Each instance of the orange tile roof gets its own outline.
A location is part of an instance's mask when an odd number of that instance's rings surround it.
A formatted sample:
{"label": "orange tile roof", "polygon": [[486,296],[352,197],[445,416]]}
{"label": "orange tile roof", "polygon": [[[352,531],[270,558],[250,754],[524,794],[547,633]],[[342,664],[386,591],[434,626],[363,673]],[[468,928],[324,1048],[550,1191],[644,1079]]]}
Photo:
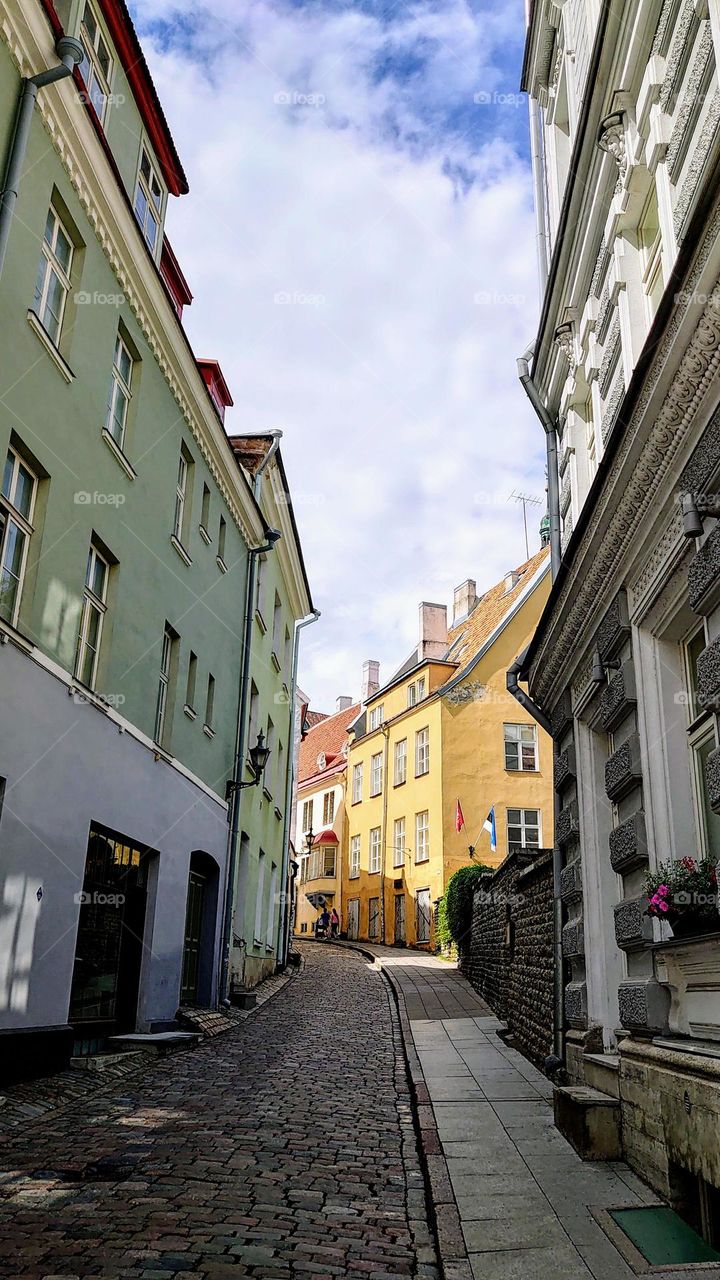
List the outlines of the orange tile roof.
{"label": "orange tile roof", "polygon": [[448,650],[446,657],[458,662],[462,669],[477,653],[514,604],[544,560],[549,557],[549,547],[544,547],[514,571],[519,577],[511,591],[506,591],[504,578],[481,596],[468,618],[448,630]]}
{"label": "orange tile roof", "polygon": [[[304,782],[316,774],[320,774],[331,768],[335,758],[340,756],[347,737],[347,728],[359,713],[360,705],[356,704],[325,718],[311,728],[300,745],[298,771],[298,783]],[[317,762],[319,754],[324,754],[326,761],[325,769],[320,769]]]}

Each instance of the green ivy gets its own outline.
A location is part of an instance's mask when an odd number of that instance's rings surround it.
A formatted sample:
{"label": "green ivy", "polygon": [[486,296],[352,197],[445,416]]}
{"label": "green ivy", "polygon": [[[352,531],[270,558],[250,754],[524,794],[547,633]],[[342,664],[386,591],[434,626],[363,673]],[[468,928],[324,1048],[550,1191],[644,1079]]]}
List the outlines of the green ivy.
{"label": "green ivy", "polygon": [[443,900],[448,933],[451,939],[458,944],[469,935],[472,922],[472,910],[474,893],[483,877],[491,873],[492,869],[481,864],[474,864],[459,868],[450,879]]}
{"label": "green ivy", "polygon": [[436,936],[437,945],[442,952],[450,952],[453,942],[448,923],[446,894],[439,901],[438,906]]}

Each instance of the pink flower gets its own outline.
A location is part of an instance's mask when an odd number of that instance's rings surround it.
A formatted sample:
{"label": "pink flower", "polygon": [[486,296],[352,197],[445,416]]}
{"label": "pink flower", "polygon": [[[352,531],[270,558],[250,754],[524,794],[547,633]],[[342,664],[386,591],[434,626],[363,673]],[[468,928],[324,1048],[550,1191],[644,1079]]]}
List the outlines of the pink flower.
{"label": "pink flower", "polygon": [[662,901],[658,904],[661,911],[667,912],[669,909],[667,902]]}
{"label": "pink flower", "polygon": [[668,895],[670,891],[667,885],[664,884],[659,886],[657,890],[657,894],[664,896]]}

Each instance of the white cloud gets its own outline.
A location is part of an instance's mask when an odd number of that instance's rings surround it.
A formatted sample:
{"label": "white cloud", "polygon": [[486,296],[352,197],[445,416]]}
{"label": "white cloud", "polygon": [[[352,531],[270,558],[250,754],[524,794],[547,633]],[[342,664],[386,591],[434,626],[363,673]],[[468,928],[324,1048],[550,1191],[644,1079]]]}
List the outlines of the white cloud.
{"label": "white cloud", "polygon": [[[140,0],[138,18],[154,76],[190,179],[191,195],[172,204],[169,235],[196,295],[185,322],[198,354],[219,358],[234,396],[229,431],[284,429],[283,449],[316,605],[324,612],[321,623],[305,632],[300,681],[317,706],[329,708],[338,693],[358,694],[363,658],[379,657],[386,678],[414,644],[419,599],[450,599],[453,585],[471,575],[484,589],[525,556],[521,512],[506,496],[517,486],[542,495],[544,440],[515,378],[515,359],[532,335],[536,315],[534,233],[529,170],[511,143],[518,122],[471,101],[475,90],[514,90],[502,69],[505,45],[517,32],[517,6],[506,2],[479,16],[458,0],[409,7],[391,28],[361,9],[288,8],[255,0],[237,17],[235,0],[214,0],[212,20],[201,21],[189,0]],[[147,22],[184,13],[196,23],[182,44]],[[422,54],[419,70],[378,74],[378,59],[389,51],[394,58]],[[320,95],[325,101],[313,106],[301,96]]]}

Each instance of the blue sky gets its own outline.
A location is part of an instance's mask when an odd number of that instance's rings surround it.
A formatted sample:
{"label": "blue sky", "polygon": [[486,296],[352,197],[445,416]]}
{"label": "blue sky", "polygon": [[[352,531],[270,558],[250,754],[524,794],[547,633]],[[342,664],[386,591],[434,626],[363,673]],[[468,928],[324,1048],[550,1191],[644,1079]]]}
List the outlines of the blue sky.
{"label": "blue sky", "polygon": [[306,631],[300,680],[317,708],[331,708],[337,694],[358,694],[363,659],[379,658],[385,679],[416,642],[417,604],[422,599],[451,600],[453,587],[470,575],[483,590],[524,558],[521,511],[506,499],[515,487],[543,496],[543,436],[516,382],[515,359],[535,334],[537,306],[526,103],[518,88],[524,35],[523,0],[434,0],[430,3],[316,2],[214,0],[207,8],[189,0],[135,0],[134,15],[192,188],[189,196],[171,203],[167,229],[196,297],[185,322],[198,354],[219,358],[236,401],[227,429],[257,431],[279,426],[320,624]]}

